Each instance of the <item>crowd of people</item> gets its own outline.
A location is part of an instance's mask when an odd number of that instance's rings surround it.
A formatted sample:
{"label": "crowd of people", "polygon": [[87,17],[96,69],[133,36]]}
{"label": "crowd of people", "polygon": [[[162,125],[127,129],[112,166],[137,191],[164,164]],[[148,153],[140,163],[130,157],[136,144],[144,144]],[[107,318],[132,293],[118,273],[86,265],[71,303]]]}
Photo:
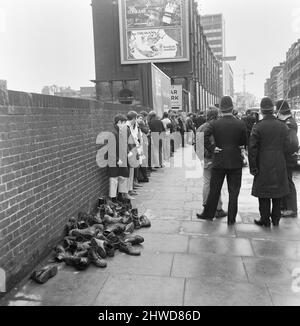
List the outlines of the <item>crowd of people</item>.
{"label": "crowd of people", "polygon": [[[114,133],[116,148],[111,149],[115,154],[114,158],[108,168],[109,184],[109,196],[112,202],[122,201],[134,198],[137,189],[141,183],[148,182],[151,174],[164,166],[179,146],[185,147],[186,143],[197,145],[199,135],[204,134],[204,158],[203,181],[203,212],[196,215],[200,219],[211,220],[228,216],[228,225],[235,225],[238,208],[238,200],[242,178],[242,168],[249,164],[251,174],[254,176],[252,195],[259,198],[259,208],[261,219],[254,221],[257,225],[269,227],[272,221],[274,226],[278,226],[281,217],[297,217],[297,197],[296,190],[293,180],[293,168],[297,160],[297,154],[299,146],[297,135],[297,125],[293,117],[288,103],[282,100],[276,103],[276,109],[270,98],[264,98],[261,102],[261,120],[258,112],[247,110],[243,116],[235,109],[231,98],[226,96],[221,99],[220,104],[208,108],[206,113],[202,112],[198,114],[190,113],[186,117],[181,113],[174,111],[165,112],[161,118],[153,111],[149,112],[143,111],[139,113],[130,110],[127,115],[119,114],[114,117]],[[228,186],[229,200],[227,213],[223,208],[221,190],[226,176]],[[119,147],[122,133],[129,145]],[[178,141],[172,136],[173,132],[180,136]]]}
{"label": "crowd of people", "polygon": [[[192,143],[193,139],[193,135],[189,140],[191,134],[196,132],[194,118],[191,114],[186,120],[183,115],[177,112],[171,111],[165,112],[161,118],[153,111],[149,112],[143,111],[139,113],[132,111],[128,112],[127,115],[119,114],[114,117],[114,128],[113,132],[115,140],[112,145],[117,147],[108,149],[110,153],[115,153],[115,157],[108,166],[109,185],[109,196],[113,202],[131,199],[137,194],[135,190],[143,183],[149,182],[149,176],[158,169],[162,168],[174,153],[176,149],[180,146],[184,147],[186,142]],[[126,144],[119,139],[122,135],[126,140]],[[205,122],[205,118],[201,114],[201,123]],[[181,139],[175,137],[171,138],[174,133]],[[118,146],[123,143],[125,146]]]}

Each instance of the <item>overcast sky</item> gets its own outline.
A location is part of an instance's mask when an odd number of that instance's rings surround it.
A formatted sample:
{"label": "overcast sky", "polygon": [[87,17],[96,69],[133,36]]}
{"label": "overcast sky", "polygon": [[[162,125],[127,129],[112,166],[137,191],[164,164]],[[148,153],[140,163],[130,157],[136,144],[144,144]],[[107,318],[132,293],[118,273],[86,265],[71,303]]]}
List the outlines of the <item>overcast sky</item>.
{"label": "overcast sky", "polygon": [[[40,92],[44,85],[56,84],[60,86],[70,86],[78,90],[80,86],[91,86],[89,79],[95,79],[91,0],[0,0],[0,79],[7,79],[9,89],[22,90],[30,92]],[[292,43],[300,37],[300,0],[200,0],[202,4],[202,14],[223,13],[226,24],[226,55],[237,55],[237,61],[232,64],[235,75],[235,86],[236,92],[242,90],[242,77],[237,77],[244,69],[248,72],[255,72],[254,76],[247,77],[247,90],[259,97],[263,96],[263,85],[272,67],[284,61],[286,52]]]}

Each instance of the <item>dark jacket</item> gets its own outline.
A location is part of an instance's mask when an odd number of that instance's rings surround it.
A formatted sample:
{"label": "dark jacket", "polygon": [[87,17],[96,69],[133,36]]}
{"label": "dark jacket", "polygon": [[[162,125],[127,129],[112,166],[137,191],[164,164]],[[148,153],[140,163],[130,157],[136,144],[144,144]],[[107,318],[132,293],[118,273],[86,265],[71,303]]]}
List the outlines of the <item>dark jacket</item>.
{"label": "dark jacket", "polygon": [[[125,148],[119,148],[122,143],[120,140],[119,129],[117,128],[112,131],[112,133],[115,139],[115,145],[111,142],[109,142],[109,146],[108,151],[109,151],[109,155],[107,155],[106,159],[109,159],[107,171],[108,177],[119,177],[119,176],[127,178],[129,177],[129,165],[128,158],[127,156],[130,150],[130,148],[127,144],[128,144],[128,139],[130,136],[130,130],[127,126],[127,139],[124,141],[127,142]],[[118,164],[120,157],[122,161],[126,161],[120,166]]]}
{"label": "dark jacket", "polygon": [[251,174],[255,175],[252,190],[252,195],[259,198],[279,198],[283,197],[289,193],[289,189],[285,156],[287,150],[289,146],[288,131],[287,126],[272,115],[267,115],[260,121],[254,125],[250,138],[248,154]]}
{"label": "dark jacket", "polygon": [[188,117],[186,120],[186,128],[187,132],[193,131],[194,133],[195,129],[195,126],[193,121],[192,118]]}
{"label": "dark jacket", "polygon": [[[212,168],[223,169],[237,169],[242,168],[243,164],[243,160],[240,147],[246,145],[247,141],[246,129],[245,125],[242,121],[238,120],[232,116],[227,116],[211,122],[205,130],[204,135],[204,141],[205,147],[209,152],[213,154],[213,161]],[[219,154],[214,154],[215,146],[223,150]],[[211,136],[214,136],[215,143],[211,143]]]}
{"label": "dark jacket", "polygon": [[141,122],[139,125],[139,127],[142,133],[146,135],[148,135],[148,134],[150,130],[148,126],[145,122]]}
{"label": "dark jacket", "polygon": [[205,123],[206,123],[206,119],[202,116],[199,116],[195,118],[194,121],[195,128],[197,129]]}
{"label": "dark jacket", "polygon": [[289,117],[284,121],[287,126],[289,129],[289,150],[287,154],[286,155],[286,159],[287,167],[291,168],[296,166],[297,164],[297,153],[296,155],[294,154],[298,152],[299,148],[299,142],[297,134],[298,130],[298,126],[294,118],[293,117]]}
{"label": "dark jacket", "polygon": [[165,131],[162,121],[158,119],[153,119],[149,121],[148,124],[149,127],[151,132],[157,132],[161,133],[161,132]]}

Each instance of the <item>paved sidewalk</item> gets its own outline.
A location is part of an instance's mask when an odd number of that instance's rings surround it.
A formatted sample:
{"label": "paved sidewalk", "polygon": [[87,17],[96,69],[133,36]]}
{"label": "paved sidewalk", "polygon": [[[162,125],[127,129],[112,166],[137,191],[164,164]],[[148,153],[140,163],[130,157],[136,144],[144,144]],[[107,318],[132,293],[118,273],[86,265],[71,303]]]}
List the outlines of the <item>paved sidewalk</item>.
{"label": "paved sidewalk", "polygon": [[[251,196],[252,179],[246,167],[244,172],[237,223],[234,227],[228,227],[225,219],[212,222],[200,221],[196,219],[196,213],[201,211],[201,171],[192,172],[183,167],[162,169],[152,174],[150,183],[140,188],[136,201],[140,214],[145,213],[152,221],[152,229],[145,229],[135,232],[146,237],[141,256],[133,257],[117,252],[115,257],[108,260],[108,267],[102,270],[91,266],[87,271],[77,272],[61,263],[58,275],[43,285],[38,285],[29,280],[23,287],[12,292],[6,304],[13,305],[97,305],[101,306],[120,305],[153,305],[157,306],[172,305],[300,305],[300,282],[294,281],[294,291],[292,290],[293,278],[292,274],[294,269],[300,269],[300,224],[298,219],[283,219],[279,229],[266,230],[253,225],[253,219],[259,217],[258,213],[257,200]],[[182,154],[179,150],[172,161],[181,162]],[[184,149],[185,157],[190,153],[191,147]],[[227,196],[224,189],[224,199],[225,205]]]}

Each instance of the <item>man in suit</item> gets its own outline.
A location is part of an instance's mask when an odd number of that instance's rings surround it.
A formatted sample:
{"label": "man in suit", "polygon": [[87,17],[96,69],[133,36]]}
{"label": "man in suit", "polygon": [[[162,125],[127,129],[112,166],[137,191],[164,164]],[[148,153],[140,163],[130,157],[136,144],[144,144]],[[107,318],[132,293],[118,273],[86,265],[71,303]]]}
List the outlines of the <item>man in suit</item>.
{"label": "man in suit", "polygon": [[[264,118],[253,127],[249,143],[249,156],[250,172],[254,177],[252,192],[253,197],[258,197],[259,201],[260,220],[254,220],[255,224],[264,227],[271,227],[270,217],[274,226],[278,226],[281,215],[280,208],[281,198],[289,194],[289,188],[285,156],[289,151],[290,147],[288,133],[288,127],[274,116],[274,105],[271,99],[267,97],[262,99],[261,104],[261,112]],[[271,208],[272,201],[272,210]]]}
{"label": "man in suit", "polygon": [[[204,132],[204,143],[205,147],[213,156],[210,186],[210,191],[203,214],[197,214],[198,219],[212,220],[215,216],[221,191],[225,177],[226,175],[229,195],[228,214],[228,225],[233,225],[236,221],[236,217],[238,209],[238,198],[241,185],[243,160],[241,153],[241,148],[247,144],[247,137],[245,124],[241,120],[237,120],[233,115],[233,103],[231,97],[225,96],[221,99],[220,108],[222,114],[222,118],[211,122]],[[215,143],[211,143],[210,138],[212,135],[215,139]]]}

